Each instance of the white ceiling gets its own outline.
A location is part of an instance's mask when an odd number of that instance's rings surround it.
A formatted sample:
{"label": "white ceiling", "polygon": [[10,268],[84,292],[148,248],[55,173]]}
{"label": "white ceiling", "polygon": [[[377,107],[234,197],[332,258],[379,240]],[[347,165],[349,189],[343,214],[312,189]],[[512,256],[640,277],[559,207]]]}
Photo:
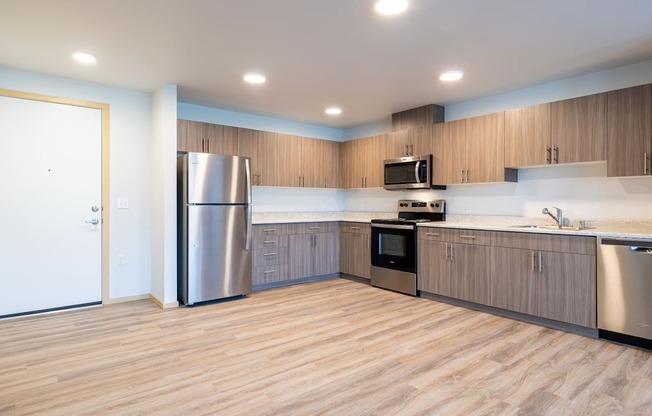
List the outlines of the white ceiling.
{"label": "white ceiling", "polygon": [[[652,0],[411,0],[407,13],[389,18],[373,14],[373,0],[0,0],[0,65],[151,92],[164,83],[177,84],[180,101],[342,128],[381,120],[391,113],[431,103],[448,105],[524,87],[640,61],[652,59]],[[80,49],[97,55],[98,63],[89,67],[74,63],[69,55]],[[437,79],[441,71],[455,67],[465,71],[463,80],[446,85]],[[268,82],[261,86],[245,85],[241,77],[246,70],[266,73]],[[323,114],[328,105],[342,106],[344,114],[334,117]]]}

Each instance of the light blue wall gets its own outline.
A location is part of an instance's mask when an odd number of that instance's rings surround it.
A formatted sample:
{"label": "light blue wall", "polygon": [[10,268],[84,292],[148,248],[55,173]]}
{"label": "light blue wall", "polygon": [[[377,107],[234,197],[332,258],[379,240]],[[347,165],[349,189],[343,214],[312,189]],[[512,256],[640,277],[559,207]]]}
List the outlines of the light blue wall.
{"label": "light blue wall", "polygon": [[279,133],[338,141],[344,141],[344,134],[343,130],[339,129],[304,123],[226,110],[202,106],[179,102],[177,111],[179,120],[181,119],[204,122],[268,131]]}

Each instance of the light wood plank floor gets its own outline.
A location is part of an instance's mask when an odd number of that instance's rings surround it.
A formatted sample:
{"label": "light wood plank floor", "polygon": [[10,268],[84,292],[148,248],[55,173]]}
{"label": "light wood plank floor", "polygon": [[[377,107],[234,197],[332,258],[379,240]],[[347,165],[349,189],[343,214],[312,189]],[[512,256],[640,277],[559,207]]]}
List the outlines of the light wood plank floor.
{"label": "light wood plank floor", "polygon": [[519,415],[652,415],[652,353],[477,312],[424,299],[409,297],[343,279],[325,281],[258,292],[246,299],[192,308],[162,310],[148,300],[64,313],[0,321],[0,415],[318,415]]}

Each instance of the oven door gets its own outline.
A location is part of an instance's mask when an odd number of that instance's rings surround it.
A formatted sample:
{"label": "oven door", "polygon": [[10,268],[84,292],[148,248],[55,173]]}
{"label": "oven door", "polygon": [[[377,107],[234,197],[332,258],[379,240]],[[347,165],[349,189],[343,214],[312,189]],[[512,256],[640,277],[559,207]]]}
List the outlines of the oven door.
{"label": "oven door", "polygon": [[410,273],[416,273],[416,231],[414,225],[375,224],[371,224],[371,261],[373,266],[402,271]]}

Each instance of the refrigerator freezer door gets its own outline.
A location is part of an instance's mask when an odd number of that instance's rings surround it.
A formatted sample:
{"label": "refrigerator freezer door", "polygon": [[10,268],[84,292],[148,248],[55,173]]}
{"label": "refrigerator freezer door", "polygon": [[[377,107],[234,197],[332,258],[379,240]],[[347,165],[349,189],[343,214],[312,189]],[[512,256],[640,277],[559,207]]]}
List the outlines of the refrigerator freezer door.
{"label": "refrigerator freezer door", "polygon": [[222,206],[187,206],[187,242],[183,270],[187,273],[182,290],[183,304],[189,304],[251,293],[251,251],[245,249],[249,205],[231,206]]}
{"label": "refrigerator freezer door", "polygon": [[246,165],[247,158],[235,156],[200,153],[189,153],[184,156],[187,167],[187,204],[241,204],[250,203],[248,196],[248,183]]}

